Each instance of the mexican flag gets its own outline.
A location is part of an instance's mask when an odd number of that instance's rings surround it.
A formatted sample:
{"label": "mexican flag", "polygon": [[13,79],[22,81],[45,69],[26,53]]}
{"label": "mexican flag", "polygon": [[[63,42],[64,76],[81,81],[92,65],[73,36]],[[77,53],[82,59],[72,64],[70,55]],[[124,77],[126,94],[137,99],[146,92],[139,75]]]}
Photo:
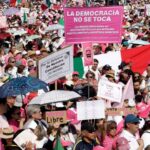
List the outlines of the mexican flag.
{"label": "mexican flag", "polygon": [[56,142],[56,143],[53,150],[64,150],[64,149],[61,143],[60,138],[61,137],[57,137]]}
{"label": "mexican flag", "polygon": [[27,15],[24,11],[23,18],[23,23],[26,23],[27,21]]}
{"label": "mexican flag", "polygon": [[49,0],[44,0],[44,4],[49,8],[51,5],[51,1]]}
{"label": "mexican flag", "polygon": [[[109,52],[105,54],[95,55],[94,58],[99,60],[99,67],[101,67],[107,64],[113,67],[111,68],[113,69],[117,72],[119,70],[118,67],[121,63],[123,61],[127,62],[131,61],[132,65],[132,69],[134,72],[138,72],[142,74],[145,70],[148,64],[150,64],[150,45],[144,45],[146,46],[142,46],[129,49],[124,49],[120,51],[113,52]],[[74,70],[82,72],[82,75],[84,71],[88,69],[84,66],[83,67],[84,61],[82,57],[82,63],[80,59],[80,64],[74,60]],[[80,69],[84,68],[83,69],[83,70]]]}

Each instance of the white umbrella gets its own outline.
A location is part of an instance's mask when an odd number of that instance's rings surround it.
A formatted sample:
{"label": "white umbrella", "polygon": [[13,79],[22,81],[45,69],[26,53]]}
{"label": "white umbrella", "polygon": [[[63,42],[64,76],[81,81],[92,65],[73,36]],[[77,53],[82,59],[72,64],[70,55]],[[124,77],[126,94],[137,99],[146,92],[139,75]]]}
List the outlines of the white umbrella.
{"label": "white umbrella", "polygon": [[55,90],[42,94],[41,95],[34,98],[30,101],[29,105],[34,104],[38,104],[43,105],[41,104],[55,103],[63,101],[67,101],[73,99],[81,97],[79,94],[73,91],[58,90]]}
{"label": "white umbrella", "polygon": [[130,44],[134,44],[141,45],[149,45],[150,43],[148,41],[140,40],[132,40],[127,42]]}

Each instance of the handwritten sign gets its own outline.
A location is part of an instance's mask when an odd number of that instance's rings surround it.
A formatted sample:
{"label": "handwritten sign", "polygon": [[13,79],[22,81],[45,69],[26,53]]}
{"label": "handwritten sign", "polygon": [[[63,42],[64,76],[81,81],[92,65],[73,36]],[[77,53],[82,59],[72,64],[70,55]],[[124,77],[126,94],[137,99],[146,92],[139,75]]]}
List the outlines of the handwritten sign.
{"label": "handwritten sign", "polygon": [[40,60],[39,63],[39,78],[47,83],[49,83],[58,79],[62,77],[72,73],[73,71],[73,48],[74,47],[71,46],[67,47],[46,57]]}
{"label": "handwritten sign", "polygon": [[96,119],[105,118],[105,107],[104,102],[100,100],[95,100],[97,101],[86,101],[78,102],[77,105],[77,119],[79,120],[83,120]]}
{"label": "handwritten sign", "polygon": [[57,123],[62,124],[66,123],[67,120],[66,111],[53,111],[49,112],[46,112],[46,120],[48,124],[52,124]]}
{"label": "handwritten sign", "polygon": [[138,111],[137,110],[134,106],[133,108],[107,108],[106,110],[106,114],[109,116],[127,116],[129,114],[134,114]]}
{"label": "handwritten sign", "polygon": [[107,81],[108,80],[101,80],[99,81],[98,90],[98,94],[96,94],[100,97],[111,101],[120,103],[121,102],[122,94],[122,89],[121,85]]}

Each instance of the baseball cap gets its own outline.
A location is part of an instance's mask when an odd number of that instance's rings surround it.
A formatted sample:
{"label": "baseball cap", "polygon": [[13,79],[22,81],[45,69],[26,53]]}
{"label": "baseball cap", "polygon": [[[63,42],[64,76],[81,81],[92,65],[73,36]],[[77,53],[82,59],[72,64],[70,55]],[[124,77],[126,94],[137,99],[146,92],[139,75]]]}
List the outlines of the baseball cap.
{"label": "baseball cap", "polygon": [[139,118],[136,116],[132,114],[128,114],[125,118],[125,124],[130,123],[139,123],[140,122],[140,118]]}
{"label": "baseball cap", "polygon": [[75,71],[71,74],[74,75],[79,75],[79,72]]}

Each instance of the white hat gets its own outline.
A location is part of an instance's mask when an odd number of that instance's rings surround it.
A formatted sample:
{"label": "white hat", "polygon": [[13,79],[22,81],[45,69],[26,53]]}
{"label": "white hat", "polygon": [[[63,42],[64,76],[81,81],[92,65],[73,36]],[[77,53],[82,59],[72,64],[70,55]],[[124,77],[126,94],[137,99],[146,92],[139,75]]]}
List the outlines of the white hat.
{"label": "white hat", "polygon": [[18,107],[22,107],[23,103],[23,96],[19,95],[16,97],[16,100],[14,106]]}
{"label": "white hat", "polygon": [[8,139],[13,138],[14,132],[12,128],[10,127],[6,128],[3,128],[0,134],[0,138],[3,139]]}
{"label": "white hat", "polygon": [[129,99],[128,101],[128,105],[131,107],[134,107],[136,105],[134,100],[133,99]]}

